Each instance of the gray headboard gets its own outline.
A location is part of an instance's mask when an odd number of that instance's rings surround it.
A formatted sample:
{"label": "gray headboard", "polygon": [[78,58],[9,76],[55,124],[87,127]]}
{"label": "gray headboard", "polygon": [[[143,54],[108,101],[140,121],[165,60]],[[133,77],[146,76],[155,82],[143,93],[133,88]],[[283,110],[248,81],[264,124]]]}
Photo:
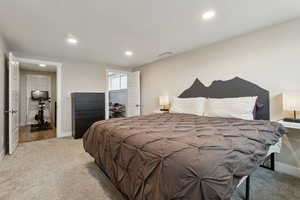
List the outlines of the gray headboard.
{"label": "gray headboard", "polygon": [[194,82],[192,86],[184,91],[179,97],[182,98],[200,97],[219,98],[230,98],[239,97],[254,96],[258,96],[257,103],[258,108],[255,115],[255,119],[260,120],[270,120],[270,112],[269,105],[270,107],[269,98],[269,91],[266,90],[260,87],[255,84],[240,78],[236,76],[236,78],[230,80],[224,81],[219,80],[214,82],[208,87],[204,86],[197,78]]}

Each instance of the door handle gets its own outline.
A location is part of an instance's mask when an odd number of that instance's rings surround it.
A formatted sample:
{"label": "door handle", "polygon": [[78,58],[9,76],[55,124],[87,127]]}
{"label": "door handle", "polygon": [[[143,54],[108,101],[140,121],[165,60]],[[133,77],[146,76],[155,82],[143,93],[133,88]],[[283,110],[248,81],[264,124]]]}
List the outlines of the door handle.
{"label": "door handle", "polygon": [[17,110],[12,110],[10,111],[4,111],[4,113],[10,113],[14,114],[18,112]]}
{"label": "door handle", "polygon": [[136,104],[136,107],[140,107],[140,105],[138,104]]}

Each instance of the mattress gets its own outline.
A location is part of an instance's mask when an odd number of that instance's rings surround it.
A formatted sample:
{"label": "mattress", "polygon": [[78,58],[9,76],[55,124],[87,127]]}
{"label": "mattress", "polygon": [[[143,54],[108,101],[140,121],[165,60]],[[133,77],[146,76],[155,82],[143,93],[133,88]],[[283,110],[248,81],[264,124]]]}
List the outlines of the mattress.
{"label": "mattress", "polygon": [[131,200],[159,200],[182,199],[198,200],[219,199],[229,200],[241,179],[256,170],[265,159],[271,146],[277,143],[284,132],[284,128],[279,123],[267,121],[250,121],[239,119],[201,117],[195,115],[171,113],[165,113],[103,121],[93,124],[85,134],[83,140],[85,150],[94,158],[96,162],[104,171],[118,190]]}

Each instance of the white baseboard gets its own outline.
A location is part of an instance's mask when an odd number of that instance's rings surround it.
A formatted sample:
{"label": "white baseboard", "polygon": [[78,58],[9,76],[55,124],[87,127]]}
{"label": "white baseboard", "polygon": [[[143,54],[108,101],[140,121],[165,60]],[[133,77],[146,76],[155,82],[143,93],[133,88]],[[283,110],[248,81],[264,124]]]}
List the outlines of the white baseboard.
{"label": "white baseboard", "polygon": [[292,176],[299,177],[300,179],[300,168],[298,168],[295,166],[289,165],[284,163],[278,162],[276,162],[275,165],[276,167],[276,171],[287,174]]}
{"label": "white baseboard", "polygon": [[57,134],[57,137],[60,138],[72,136],[72,132],[61,132],[61,134]]}

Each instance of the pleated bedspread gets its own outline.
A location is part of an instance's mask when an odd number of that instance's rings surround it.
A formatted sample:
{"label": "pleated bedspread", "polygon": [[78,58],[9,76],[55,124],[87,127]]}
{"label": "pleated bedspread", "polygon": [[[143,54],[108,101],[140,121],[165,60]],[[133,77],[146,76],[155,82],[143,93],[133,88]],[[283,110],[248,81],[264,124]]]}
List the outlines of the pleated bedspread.
{"label": "pleated bedspread", "polygon": [[83,140],[84,148],[95,160],[98,165],[102,168],[119,191],[130,200],[199,200],[230,199],[240,179],[244,176],[250,175],[264,160],[270,146],[278,142],[284,131],[283,127],[276,122],[262,121],[250,121],[238,119],[212,118],[186,114],[166,113],[162,114],[155,114],[137,117],[123,118],[97,122],[91,126],[84,136]]}

